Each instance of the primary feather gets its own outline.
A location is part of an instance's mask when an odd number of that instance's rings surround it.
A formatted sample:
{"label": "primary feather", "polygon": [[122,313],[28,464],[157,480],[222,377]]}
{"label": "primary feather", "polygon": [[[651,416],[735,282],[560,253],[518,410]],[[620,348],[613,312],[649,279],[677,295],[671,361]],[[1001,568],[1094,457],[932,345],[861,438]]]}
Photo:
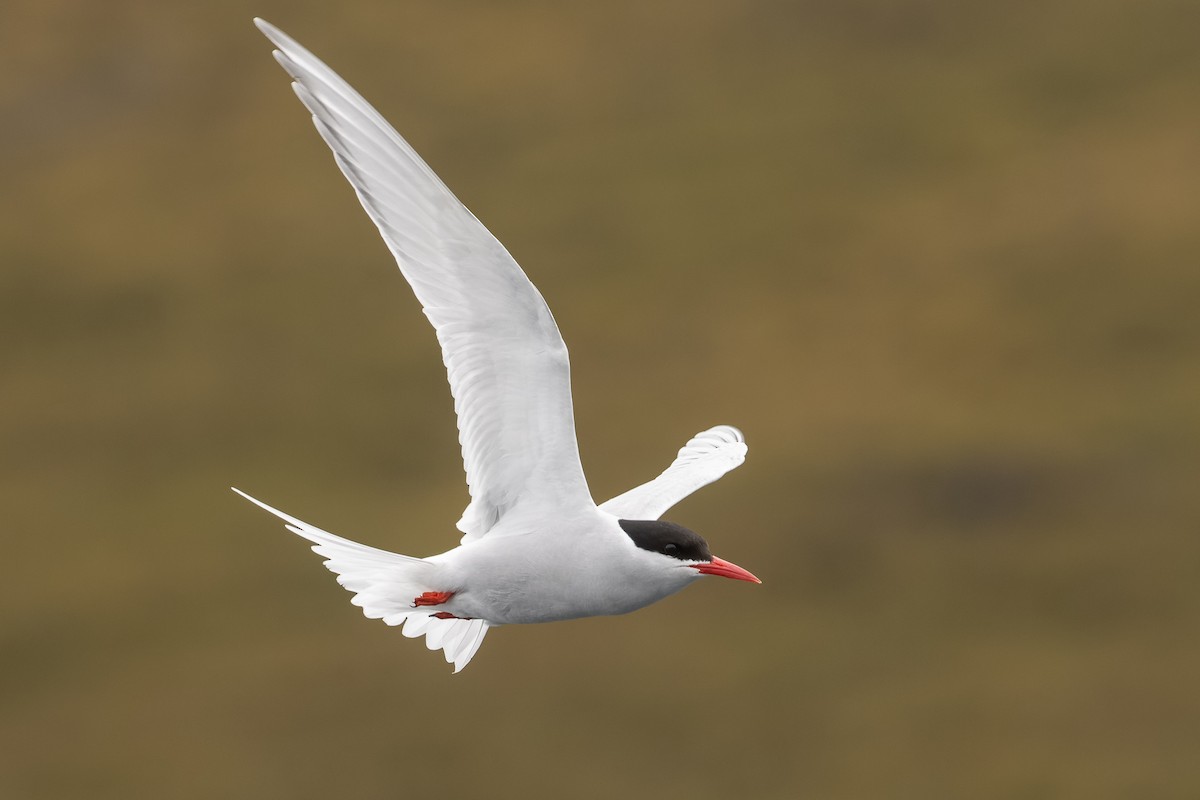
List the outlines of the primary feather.
{"label": "primary feather", "polygon": [[747,452],[744,436],[739,429],[726,425],[721,425],[699,433],[687,442],[671,465],[655,479],[611,499],[600,506],[601,510],[623,519],[658,519],[671,507],[700,488],[717,480],[729,471],[743,463]]}
{"label": "primary feather", "polygon": [[449,190],[401,136],[361,96],[315,56],[269,23],[256,19],[257,27],[277,46],[276,59],[293,78],[295,91],[394,256],[436,331],[454,399],[465,471],[472,500],[458,524],[466,542],[483,536],[509,511],[525,502],[584,507],[592,503],[580,463],[575,436],[567,348],[540,293],[501,244]]}

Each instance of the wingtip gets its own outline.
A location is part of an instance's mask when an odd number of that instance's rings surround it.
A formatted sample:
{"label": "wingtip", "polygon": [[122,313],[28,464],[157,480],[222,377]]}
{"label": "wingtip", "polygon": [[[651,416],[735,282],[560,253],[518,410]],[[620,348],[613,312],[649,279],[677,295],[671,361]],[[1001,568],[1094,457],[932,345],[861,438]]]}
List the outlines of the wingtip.
{"label": "wingtip", "polygon": [[719,436],[725,436],[730,437],[730,440],[737,443],[745,443],[745,436],[742,430],[735,426],[727,424],[721,424],[714,427],[703,433],[713,433]]}
{"label": "wingtip", "polygon": [[253,22],[257,29],[276,46],[283,48],[292,42],[289,36],[277,27],[260,17],[254,17]]}

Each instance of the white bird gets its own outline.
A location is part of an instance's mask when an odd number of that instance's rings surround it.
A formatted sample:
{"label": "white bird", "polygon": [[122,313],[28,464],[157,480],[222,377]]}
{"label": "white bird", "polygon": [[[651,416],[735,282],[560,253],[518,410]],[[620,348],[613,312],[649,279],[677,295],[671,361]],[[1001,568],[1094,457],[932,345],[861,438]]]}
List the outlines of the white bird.
{"label": "white bird", "polygon": [[255,23],[277,48],[273,55],[294,80],[292,86],[385,241],[435,329],[452,390],[471,501],[456,526],[463,534],[459,547],[424,559],[401,555],[343,539],[233,490],[286,521],[288,530],[308,540],[366,616],[402,628],[406,637],[424,636],[429,650],[441,649],[457,673],[474,657],[489,627],[627,613],[671,595],[705,574],[761,583],[752,573],[712,555],[705,540],[689,529],[657,519],[680,500],[744,462],[747,448],[740,430],[724,424],[695,435],[660,476],[598,506],[591,497],[580,462],[575,434],[566,347],[545,300],[506,250],[456,198],[400,135],[352,88],[316,57],[269,23],[257,18]]}

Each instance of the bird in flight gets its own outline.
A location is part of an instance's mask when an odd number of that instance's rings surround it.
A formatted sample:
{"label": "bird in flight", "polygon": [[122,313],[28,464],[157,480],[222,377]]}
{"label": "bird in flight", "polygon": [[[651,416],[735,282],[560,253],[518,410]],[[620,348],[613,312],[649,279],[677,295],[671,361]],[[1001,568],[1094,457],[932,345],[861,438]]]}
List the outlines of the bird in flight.
{"label": "bird in flight", "polygon": [[292,86],[382,236],[436,331],[454,400],[470,502],[456,526],[463,534],[459,547],[427,558],[410,557],[353,542],[301,521],[235,489],[242,496],[285,521],[288,530],[308,540],[366,616],[400,627],[407,637],[424,636],[428,649],[441,651],[457,673],[473,658],[490,627],[627,613],[663,599],[708,574],[761,584],[749,571],[713,555],[703,537],[682,526],[659,519],[666,509],[743,463],[747,448],[741,431],[724,424],[696,434],[661,475],[598,506],[591,497],[580,462],[574,426],[567,349],[546,302],[512,257],[375,109],[333,71],[287,35],[262,19],[254,22],[275,46],[274,57],[293,79]]}

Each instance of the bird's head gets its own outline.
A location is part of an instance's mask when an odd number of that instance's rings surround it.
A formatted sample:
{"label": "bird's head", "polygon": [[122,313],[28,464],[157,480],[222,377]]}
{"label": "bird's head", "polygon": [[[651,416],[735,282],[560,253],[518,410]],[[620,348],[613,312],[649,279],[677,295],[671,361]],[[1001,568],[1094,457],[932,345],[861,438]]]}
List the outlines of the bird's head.
{"label": "bird's head", "polygon": [[676,569],[695,570],[690,576],[713,575],[757,583],[762,582],[750,572],[736,565],[712,555],[705,539],[694,532],[678,524],[659,520],[628,520],[620,519],[620,526],[639,549],[653,555],[655,564],[665,569]]}

